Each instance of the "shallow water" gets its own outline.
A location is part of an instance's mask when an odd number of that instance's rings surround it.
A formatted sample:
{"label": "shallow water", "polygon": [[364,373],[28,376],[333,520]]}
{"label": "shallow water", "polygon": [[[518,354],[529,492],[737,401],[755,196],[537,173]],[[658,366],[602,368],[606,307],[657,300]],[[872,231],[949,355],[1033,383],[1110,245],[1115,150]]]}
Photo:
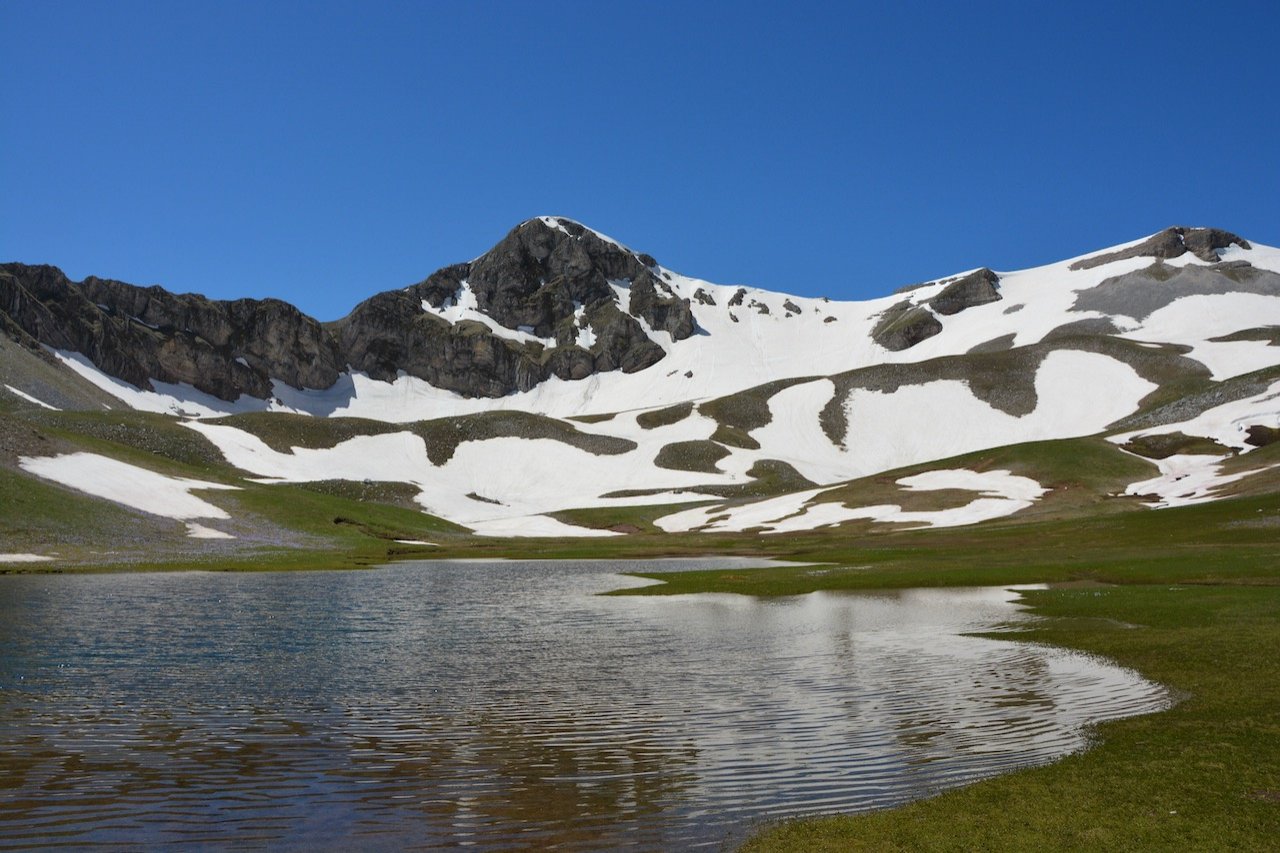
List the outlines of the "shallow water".
{"label": "shallow water", "polygon": [[[58,844],[136,847],[170,843],[189,849],[407,849],[473,844],[482,848],[676,848],[738,840],[759,820],[884,806],[1082,748],[1090,723],[1164,707],[1164,690],[1106,662],[1052,648],[958,635],[1029,621],[1002,589],[908,591],[875,595],[822,594],[764,601],[738,596],[600,597],[593,593],[640,583],[617,572],[661,569],[655,563],[596,562],[416,563],[363,572],[0,577],[0,849]],[[702,559],[670,568],[737,564]]]}

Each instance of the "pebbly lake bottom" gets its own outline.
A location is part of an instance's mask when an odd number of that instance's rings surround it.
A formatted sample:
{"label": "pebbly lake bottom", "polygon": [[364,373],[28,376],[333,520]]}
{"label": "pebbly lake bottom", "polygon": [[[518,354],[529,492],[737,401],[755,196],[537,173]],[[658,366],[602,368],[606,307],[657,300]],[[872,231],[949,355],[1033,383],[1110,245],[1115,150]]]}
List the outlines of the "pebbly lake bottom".
{"label": "pebbly lake bottom", "polygon": [[373,571],[244,574],[199,573],[0,577],[0,848],[180,846],[184,849],[405,849],[465,846],[493,849],[715,848],[740,840],[763,820],[890,806],[1018,767],[1046,763],[1085,746],[1090,724],[1167,707],[1166,691],[1129,670],[1069,650],[969,636],[971,632],[1013,631],[1032,620],[1007,588],[910,590],[871,594],[820,593],[773,600],[724,595],[603,597],[600,592],[643,583],[620,572],[760,565],[758,560],[461,562],[401,563]]}

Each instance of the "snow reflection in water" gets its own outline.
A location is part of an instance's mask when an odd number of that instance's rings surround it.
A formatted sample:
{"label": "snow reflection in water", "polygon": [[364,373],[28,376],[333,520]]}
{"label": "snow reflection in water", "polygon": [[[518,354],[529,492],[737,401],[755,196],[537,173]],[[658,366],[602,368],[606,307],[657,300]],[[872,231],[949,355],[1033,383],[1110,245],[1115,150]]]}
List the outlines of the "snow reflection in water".
{"label": "snow reflection in water", "polygon": [[[663,848],[721,844],[765,818],[887,806],[1021,765],[1046,762],[1084,745],[1083,725],[1164,707],[1163,689],[1102,661],[1052,648],[961,636],[1029,620],[1003,589],[919,590],[873,595],[821,594],[767,601],[735,596],[601,597],[594,593],[638,582],[615,573],[655,568],[653,563],[591,562],[402,564],[373,572],[0,577],[0,754],[7,756],[0,796],[0,846],[62,842],[132,846],[161,842],[278,849],[400,848],[472,842],[482,847]],[[698,567],[748,565],[745,561],[700,561]]]}

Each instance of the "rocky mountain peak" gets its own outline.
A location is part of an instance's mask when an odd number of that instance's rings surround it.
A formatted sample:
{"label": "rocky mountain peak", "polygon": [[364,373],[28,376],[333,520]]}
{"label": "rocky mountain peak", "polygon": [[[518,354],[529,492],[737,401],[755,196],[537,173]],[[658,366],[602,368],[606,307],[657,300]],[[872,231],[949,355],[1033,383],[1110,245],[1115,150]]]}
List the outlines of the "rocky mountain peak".
{"label": "rocky mountain peak", "polygon": [[635,252],[573,220],[542,216],[517,225],[497,245],[471,262],[446,267],[403,291],[389,291],[368,300],[335,325],[343,350],[349,353],[352,366],[377,378],[393,378],[400,370],[466,396],[496,396],[531,388],[551,376],[572,380],[615,369],[633,373],[663,359],[666,350],[653,337],[664,332],[676,341],[692,335],[696,328],[689,303],[671,289],[653,257]]}
{"label": "rocky mountain peak", "polygon": [[1248,241],[1230,232],[1214,228],[1172,226],[1138,243],[1119,250],[1089,257],[1072,263],[1069,268],[1073,270],[1089,269],[1116,261],[1138,257],[1149,257],[1159,260],[1175,258],[1190,252],[1202,261],[1213,263],[1220,260],[1219,251],[1235,245],[1247,250],[1251,248]]}

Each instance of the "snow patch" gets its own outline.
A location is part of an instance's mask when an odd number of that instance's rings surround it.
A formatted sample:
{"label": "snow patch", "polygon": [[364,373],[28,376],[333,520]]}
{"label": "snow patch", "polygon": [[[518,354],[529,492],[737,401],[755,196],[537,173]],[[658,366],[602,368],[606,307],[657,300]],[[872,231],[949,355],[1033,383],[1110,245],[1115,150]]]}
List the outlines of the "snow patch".
{"label": "snow patch", "polygon": [[50,561],[56,558],[50,556],[25,553],[0,553],[0,564],[15,563],[30,563]]}
{"label": "snow patch", "polygon": [[504,537],[598,537],[623,535],[614,531],[593,529],[566,524],[548,516],[540,515],[532,515],[475,522],[470,524],[476,534],[483,536]]}
{"label": "snow patch", "polygon": [[555,345],[555,339],[539,337],[533,334],[533,327],[521,326],[514,330],[504,326],[479,309],[477,297],[471,289],[469,281],[463,280],[455,295],[446,299],[438,309],[425,299],[420,303],[423,311],[441,318],[452,324],[467,320],[483,324],[497,337],[521,343],[536,343],[550,347]]}
{"label": "snow patch", "polygon": [[228,533],[221,531],[192,522],[188,522],[186,525],[188,537],[198,539],[217,539],[224,540],[235,539],[236,537]]}
{"label": "snow patch", "polygon": [[4,386],[9,392],[22,399],[52,411],[60,411],[60,409],[45,402],[12,386],[6,384]]}
{"label": "snow patch", "polygon": [[1280,359],[1275,348],[1262,341],[1215,342],[1209,339],[1249,328],[1280,323],[1280,298],[1253,293],[1224,293],[1226,294],[1184,296],[1155,311],[1136,329],[1121,336],[1127,338],[1140,337],[1144,340],[1169,341],[1192,345],[1192,350],[1187,356],[1207,365],[1215,380],[1222,380],[1276,364]]}
{"label": "snow patch", "polygon": [[1058,439],[1094,434],[1112,422],[1133,412],[1140,400],[1156,388],[1127,365],[1104,355],[1063,349],[1047,354],[1036,375],[1037,406],[1030,414],[1016,418],[976,398],[963,381],[939,380],[900,388],[891,393],[854,389],[845,404],[849,428],[846,442],[856,453],[828,454],[829,477],[847,479],[985,449],[1034,440]]}
{"label": "snow patch", "polygon": [[1159,460],[1152,460],[1162,472],[1157,477],[1134,483],[1127,487],[1125,494],[1139,496],[1157,496],[1157,501],[1152,504],[1153,508],[1164,508],[1191,505],[1215,500],[1222,496],[1216,493],[1221,487],[1254,474],[1257,470],[1225,474],[1220,472],[1221,464],[1231,457],[1200,455],[1175,455]]}
{"label": "snow patch", "polygon": [[245,412],[274,411],[296,411],[274,402],[243,395],[235,402],[229,402],[200,391],[189,385],[151,381],[155,391],[145,391],[122,380],[109,376],[101,371],[85,355],[67,351],[49,350],[59,361],[90,383],[137,410],[186,417],[216,417]]}
{"label": "snow patch", "polygon": [[191,494],[192,490],[239,490],[236,486],[191,479],[172,477],[98,454],[78,452],[51,457],[21,457],[18,462],[21,468],[37,476],[140,511],[163,517],[180,520],[199,518],[226,519],[230,517],[224,510]]}
{"label": "snow patch", "polygon": [[1241,452],[1248,452],[1254,449],[1247,441],[1249,427],[1258,425],[1280,430],[1280,380],[1271,384],[1266,391],[1244,399],[1226,403],[1209,409],[1186,421],[1111,436],[1108,440],[1117,444],[1125,444],[1135,437],[1166,434],[1180,432],[1186,435],[1210,438],[1223,446],[1233,448]]}
{"label": "snow patch", "polygon": [[857,519],[886,523],[902,523],[935,527],[961,526],[1007,516],[1030,506],[1048,491],[1036,481],[1004,470],[976,472],[964,468],[928,472],[899,479],[896,484],[915,491],[954,489],[977,492],[983,496],[961,507],[935,511],[905,511],[899,505],[848,507],[838,502],[813,503],[825,490],[810,490],[743,505],[700,507],[660,518],[654,524],[669,532],[696,530],[740,532],[759,527],[763,533],[772,534],[809,530]]}

